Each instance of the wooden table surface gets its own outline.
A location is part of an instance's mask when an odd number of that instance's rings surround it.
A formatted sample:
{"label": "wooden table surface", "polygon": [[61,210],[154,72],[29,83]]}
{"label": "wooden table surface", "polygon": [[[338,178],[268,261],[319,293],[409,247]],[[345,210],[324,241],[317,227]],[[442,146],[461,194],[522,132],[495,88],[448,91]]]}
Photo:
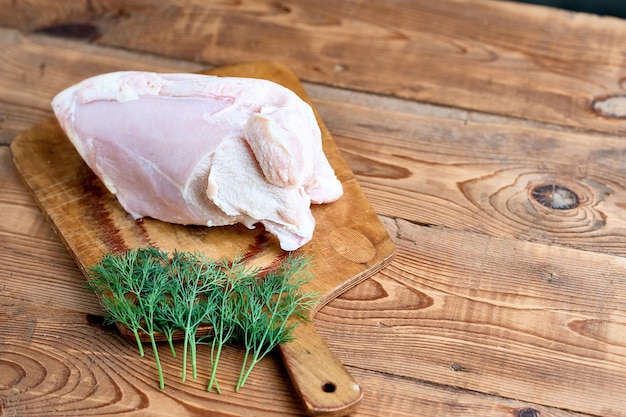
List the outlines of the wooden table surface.
{"label": "wooden table surface", "polygon": [[[167,389],[159,391],[151,362],[140,358],[114,328],[103,326],[97,298],[83,288],[84,277],[17,176],[8,145],[18,133],[52,116],[49,101],[58,91],[90,75],[121,69],[186,72],[264,59],[284,63],[297,73],[398,249],[392,264],[322,308],[314,320],[319,334],[362,387],[365,395],[354,416],[626,416],[626,138],[626,21],[502,1],[426,0],[206,1],[0,0],[0,321],[0,416],[294,416],[305,415],[278,354],[262,361],[242,392],[205,393],[203,381],[180,382],[175,359],[165,363]],[[224,353],[224,373],[234,373],[242,352],[233,346]]]}

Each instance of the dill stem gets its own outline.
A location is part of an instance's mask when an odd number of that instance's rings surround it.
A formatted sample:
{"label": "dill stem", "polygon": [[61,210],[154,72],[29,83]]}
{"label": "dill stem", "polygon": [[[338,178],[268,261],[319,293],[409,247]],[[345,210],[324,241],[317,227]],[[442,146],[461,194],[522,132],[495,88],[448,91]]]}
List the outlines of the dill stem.
{"label": "dill stem", "polygon": [[194,336],[194,340],[191,341],[190,346],[191,356],[192,372],[192,376],[194,380],[197,379],[197,372],[196,351],[196,343],[194,342],[195,338]]}
{"label": "dill stem", "polygon": [[144,357],[144,351],[142,342],[140,338],[138,330],[135,327],[132,331],[134,335],[137,345],[139,352],[140,357]]}
{"label": "dill stem", "polygon": [[246,351],[243,360],[238,380],[235,390],[237,393],[242,386],[243,386],[244,382],[245,381],[243,377],[246,369],[246,365],[250,354],[250,349],[246,348]]}
{"label": "dill stem", "polygon": [[183,355],[182,362],[183,366],[182,373],[182,382],[186,381],[187,369],[187,365],[188,337],[188,333],[186,330],[185,332],[183,344]]}
{"label": "dill stem", "polygon": [[[216,381],[217,369],[220,358],[223,345],[228,341],[234,331],[233,322],[235,319],[235,312],[233,308],[231,297],[237,290],[237,285],[241,282],[237,280],[229,281],[227,276],[223,289],[219,293],[218,301],[220,306],[219,310],[214,311],[210,314],[209,318],[214,330],[214,338],[212,344],[212,353],[211,351],[212,367],[211,377],[206,391],[210,391]],[[217,392],[222,393],[218,385],[216,385]],[[215,351],[215,346],[217,342],[217,351]]]}
{"label": "dill stem", "polygon": [[170,350],[171,354],[174,358],[176,357],[176,353],[172,338],[170,336],[168,339],[168,343]]}
{"label": "dill stem", "polygon": [[213,378],[213,374],[215,374],[217,366],[218,365],[214,365],[215,363],[215,354],[216,338],[214,337],[211,343],[210,360],[211,361],[212,377],[211,377],[208,385],[207,386],[207,391],[211,391],[212,385],[215,385],[216,390],[218,394],[221,394],[221,390],[219,386],[219,384],[216,378]]}
{"label": "dill stem", "polygon": [[215,384],[217,392],[221,394],[221,391],[218,384],[217,383],[216,378],[217,368],[219,360],[219,358],[221,354],[222,344],[218,342],[217,351],[212,366],[211,377],[209,383],[207,387],[207,391],[211,390],[213,385]]}
{"label": "dill stem", "polygon": [[[224,325],[224,316],[219,321],[219,331],[215,330],[215,337],[212,344],[212,349],[211,353],[212,365],[211,377],[209,383],[207,387],[207,391],[211,390],[214,383],[218,393],[222,393],[216,380],[217,374],[217,369],[219,361],[221,356],[222,348],[232,333],[232,326],[225,334]],[[214,330],[218,327],[214,326]],[[215,350],[216,344],[217,346],[217,350]],[[221,311],[224,313],[224,310]]]}
{"label": "dill stem", "polygon": [[[284,285],[279,294],[273,309],[271,312],[270,319],[265,329],[261,338],[257,343],[257,347],[254,351],[252,360],[248,368],[242,378],[240,374],[240,380],[237,384],[236,391],[238,391],[245,383],[251,372],[254,367],[260,360],[259,356],[264,345],[273,322],[275,318],[278,307],[284,291]],[[265,354],[274,347],[270,345],[263,354],[261,358],[265,356]],[[281,326],[281,331],[284,327],[284,322]],[[242,366],[242,371],[244,369]]]}
{"label": "dill stem", "polygon": [[153,333],[150,334],[150,339],[154,356],[155,362],[157,367],[157,371],[159,379],[159,387],[160,389],[164,389],[164,378],[162,368],[159,357],[157,345]]}
{"label": "dill stem", "polygon": [[254,367],[258,364],[265,355],[261,356],[260,355],[260,351],[258,350],[254,352],[253,357],[248,368],[242,376],[240,376],[240,380],[237,385],[236,390],[237,393],[241,387],[242,388],[245,384]]}

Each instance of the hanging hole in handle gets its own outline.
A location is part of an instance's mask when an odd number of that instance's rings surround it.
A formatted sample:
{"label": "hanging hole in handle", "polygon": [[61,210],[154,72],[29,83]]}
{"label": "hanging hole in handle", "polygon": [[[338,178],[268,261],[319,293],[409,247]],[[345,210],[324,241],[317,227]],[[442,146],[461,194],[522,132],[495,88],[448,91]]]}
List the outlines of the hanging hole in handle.
{"label": "hanging hole in handle", "polygon": [[334,383],[330,382],[324,382],[321,387],[323,391],[324,392],[328,393],[332,393],[336,391],[336,386]]}

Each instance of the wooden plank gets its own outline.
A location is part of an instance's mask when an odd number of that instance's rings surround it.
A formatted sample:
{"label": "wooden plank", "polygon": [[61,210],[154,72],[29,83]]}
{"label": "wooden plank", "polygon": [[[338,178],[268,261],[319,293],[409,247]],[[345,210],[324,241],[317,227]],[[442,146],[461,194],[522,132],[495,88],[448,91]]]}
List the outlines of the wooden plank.
{"label": "wooden plank", "polygon": [[[374,104],[364,105],[319,99],[316,105],[325,118],[345,158],[365,188],[368,197],[379,214],[401,218],[414,222],[503,237],[576,247],[584,250],[626,255],[626,218],[624,214],[626,191],[623,180],[626,176],[626,144],[621,137],[544,129],[531,126],[464,120],[450,120],[418,115],[411,112],[377,108]],[[552,185],[571,191],[577,202],[572,208],[559,207],[556,200],[546,200],[544,185],[551,194]]]}
{"label": "wooden plank", "polygon": [[626,258],[587,252],[555,246],[497,238],[436,227],[425,227],[398,219],[389,219],[387,226],[396,228],[394,235],[398,250],[395,261],[381,273],[330,303],[317,318],[319,331],[328,332],[341,325],[346,331],[331,340],[329,345],[347,365],[356,367],[367,361],[368,369],[412,379],[416,379],[594,415],[626,415],[626,405],[623,400],[626,394]]}
{"label": "wooden plank", "polygon": [[[289,384],[287,375],[276,356],[270,356],[261,363],[258,371],[252,373],[244,392],[236,395],[226,388],[221,396],[203,393],[207,364],[201,363],[200,379],[180,384],[179,363],[162,354],[166,369],[166,391],[159,391],[154,383],[154,367],[149,356],[142,360],[136,354],[136,348],[111,327],[102,327],[99,308],[94,295],[82,288],[84,279],[74,261],[38,210],[30,210],[35,204],[10,165],[11,155],[7,146],[0,147],[0,183],[11,192],[11,199],[0,195],[4,205],[21,214],[14,218],[0,217],[0,282],[0,396],[4,414],[12,415],[43,414],[52,416],[71,413],[83,415],[105,414],[158,416],[175,411],[180,417],[194,416],[205,411],[212,415],[291,416],[305,415]],[[403,241],[395,240],[404,248],[386,274],[379,274],[322,309],[314,321],[325,340],[341,340],[341,334],[351,336],[349,343],[332,343],[333,352],[349,365],[348,369],[365,389],[365,395],[354,417],[377,417],[391,408],[394,416],[430,415],[503,417],[541,414],[557,417],[581,417],[578,413],[458,388],[428,381],[443,375],[463,375],[461,370],[454,371],[450,365],[469,366],[463,352],[432,361],[421,351],[425,335],[410,340],[404,332],[400,338],[386,326],[398,324],[389,321],[399,311],[402,323],[432,330],[433,319],[425,322],[423,317],[408,318],[408,314],[419,315],[422,294],[436,295],[421,283],[423,274],[410,259],[424,257],[421,247],[408,238]],[[219,382],[230,380],[238,367],[241,351],[227,346]],[[381,366],[380,353],[387,343],[371,339],[382,336],[396,344],[403,343],[391,366]],[[426,363],[425,371],[403,372],[416,355],[419,363]],[[31,224],[40,224],[49,230],[30,238]],[[394,219],[385,218],[387,229],[397,235]],[[365,342],[373,348],[373,357],[365,354]],[[448,303],[455,304],[455,294],[447,294]],[[430,308],[422,308],[431,316],[438,315]],[[500,358],[493,366],[502,366],[504,359]],[[400,354],[406,362],[397,359]]]}
{"label": "wooden plank", "polygon": [[[44,307],[25,303],[15,304],[15,298],[0,294],[1,315],[0,364],[0,395],[3,412],[8,415],[31,415],[36,413],[47,416],[76,415],[135,415],[168,416],[175,412],[180,417],[203,415],[220,416],[305,416],[277,356],[269,355],[251,375],[243,392],[233,393],[228,381],[236,377],[243,352],[230,346],[224,348],[220,377],[223,390],[221,395],[204,391],[204,376],[210,371],[206,362],[199,363],[199,379],[180,383],[180,363],[168,355],[161,355],[168,387],[162,392],[153,382],[154,369],[151,355],[139,358],[133,345],[119,336],[115,329],[104,327],[93,316],[52,306]],[[382,410],[393,409],[396,417],[413,417],[417,409],[427,415],[502,417],[517,415],[526,410],[556,417],[575,417],[579,414],[525,402],[424,383],[413,378],[398,378],[361,368],[350,368],[352,372],[367,386],[367,395],[353,417],[379,417]],[[200,346],[200,356],[206,355],[205,347]]]}
{"label": "wooden plank", "polygon": [[408,2],[374,2],[321,0],[314,3],[294,0],[277,3],[270,0],[255,2],[192,2],[185,0],[171,0],[155,3],[145,0],[126,4],[119,1],[96,1],[69,5],[64,1],[34,0],[20,3],[20,7],[9,7],[10,0],[2,0],[0,24],[28,31],[44,30],[53,34],[80,35],[93,42],[219,65],[277,58],[295,70],[303,80],[493,113],[607,132],[626,132],[626,109],[622,85],[626,74],[621,57],[626,36],[626,26],[621,19],[581,14],[503,1],[423,0]]}
{"label": "wooden plank", "polygon": [[[288,378],[276,356],[269,356],[250,377],[244,391],[235,394],[234,387],[244,351],[228,346],[223,350],[219,379],[223,394],[205,391],[210,371],[210,360],[200,360],[198,364],[198,379],[181,382],[180,343],[178,358],[163,353],[169,348],[164,347],[160,354],[167,383],[165,390],[160,390],[155,382],[156,371],[151,353],[148,349],[145,358],[138,357],[136,346],[120,336],[116,329],[103,327],[86,314],[56,307],[16,304],[14,298],[2,295],[0,301],[3,305],[1,326],[4,335],[0,343],[1,395],[3,412],[15,415],[139,415],[162,416],[172,415],[189,416],[204,414],[220,416],[233,415],[248,416],[305,415]],[[210,346],[199,346],[198,359],[210,357]],[[10,327],[5,319],[11,319]]]}
{"label": "wooden plank", "polygon": [[[351,372],[368,388],[363,403],[355,417],[367,416],[376,417],[387,415],[395,417],[434,416],[457,417],[477,416],[486,417],[538,417],[542,416],[559,417],[582,417],[588,415],[526,402],[513,399],[508,399],[492,395],[468,391],[454,387],[428,383],[414,377],[410,378],[390,376],[383,377],[380,373],[365,370],[361,368],[351,369]],[[452,372],[448,367],[447,371]]]}

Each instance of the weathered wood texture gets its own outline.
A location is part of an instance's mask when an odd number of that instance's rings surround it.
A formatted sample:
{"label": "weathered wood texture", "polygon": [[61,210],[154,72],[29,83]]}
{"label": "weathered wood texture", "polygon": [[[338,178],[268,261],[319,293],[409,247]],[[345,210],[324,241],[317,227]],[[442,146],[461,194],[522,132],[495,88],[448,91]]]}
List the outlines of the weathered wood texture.
{"label": "weathered wood texture", "polygon": [[232,1],[220,2],[178,0],[158,1],[153,0],[68,2],[61,0],[1,0],[0,24],[25,30],[77,36],[99,44],[145,51],[217,65],[231,64],[254,60],[279,60],[290,66],[305,80],[353,89],[387,94],[463,108],[610,132],[626,132],[626,99],[624,88],[626,73],[622,53],[626,46],[626,25],[617,18],[597,17],[501,1],[472,0],[363,2],[359,0],[275,1],[268,0],[251,2]]}
{"label": "weathered wood texture", "polygon": [[[486,416],[515,416],[525,411],[560,417],[573,417],[581,414],[553,408],[552,404],[589,409],[585,398],[594,397],[592,406],[620,414],[623,377],[614,375],[624,368],[619,319],[610,313],[623,291],[612,283],[603,295],[602,309],[591,311],[597,297],[588,302],[584,295],[608,283],[595,280],[578,289],[566,271],[537,270],[535,283],[529,287],[525,274],[553,257],[526,260],[511,285],[501,279],[501,270],[493,265],[489,249],[499,252],[501,241],[476,235],[473,242],[444,229],[424,228],[402,220],[384,219],[401,250],[392,266],[324,307],[314,322],[337,356],[364,387],[366,395],[354,416],[378,416],[391,409],[394,416],[415,416],[415,409],[429,415],[464,416],[469,412]],[[209,411],[213,415],[304,415],[277,358],[265,360],[239,395],[226,388],[221,396],[204,393],[203,381],[179,383],[179,362],[164,355],[167,390],[157,390],[151,358],[139,359],[134,346],[120,336],[116,329],[102,327],[97,317],[101,314],[94,295],[82,289],[84,277],[26,192],[10,165],[11,154],[2,146],[0,180],[9,194],[1,197],[2,208],[20,214],[13,218],[0,216],[1,277],[0,308],[0,368],[2,408],[7,415],[171,415],[190,416]],[[241,351],[227,347],[220,374],[221,382],[236,379]],[[472,242],[481,256],[470,268],[459,258]],[[519,261],[525,254],[522,244],[494,260]],[[580,316],[578,330],[565,328],[551,336],[552,328]],[[564,284],[550,285],[555,276],[563,276]],[[562,301],[562,286],[570,287],[568,298]],[[202,363],[198,374],[208,375],[208,365]],[[531,306],[519,307],[516,302],[532,300]],[[573,307],[566,307],[570,299],[578,300]],[[598,381],[607,381],[601,389],[594,384]],[[536,245],[533,249],[541,252],[546,246]],[[563,256],[558,247],[552,256]],[[538,358],[536,348],[544,352]]]}
{"label": "weathered wood texture", "polygon": [[[448,104],[458,108],[444,108],[311,84],[304,84],[348,163],[399,249],[392,265],[322,308],[314,320],[319,333],[364,388],[364,400],[354,416],[584,416],[626,416],[626,273],[625,188],[626,145],[620,137],[495,118],[466,111],[470,108],[608,132],[625,130],[622,120],[601,118],[588,111],[594,97],[621,93],[624,21],[483,1],[347,2],[219,3],[211,13],[203,12],[210,2],[197,2],[183,10],[167,2],[122,4],[94,1],[89,15],[81,2],[11,2],[11,21],[3,22],[29,31],[66,23],[94,23],[101,33],[96,42],[192,58],[217,64],[277,56],[308,80]],[[166,362],[168,390],[160,393],[153,382],[154,370],[149,360],[140,360],[118,333],[96,324],[100,311],[94,296],[81,288],[83,277],[16,177],[8,147],[0,147],[0,324],[0,373],[0,404],[5,415],[199,415],[303,415],[278,358],[272,356],[250,379],[243,394],[206,395],[200,382],[179,385],[176,362]],[[49,100],[58,90],[91,74],[129,67],[155,70],[200,69],[200,64],[0,29],[0,96],[0,136],[6,144],[14,134],[49,116]],[[578,206],[559,210],[568,198],[549,198],[558,187],[575,193]],[[239,351],[227,349],[223,380],[235,374]],[[152,29],[167,12],[171,19],[171,32]],[[384,6],[390,15],[372,13]],[[177,49],[167,42],[180,37]],[[302,44],[295,48],[286,38]]]}
{"label": "weathered wood texture", "polygon": [[[548,130],[525,126],[457,120],[444,120],[391,110],[346,103],[326,102],[322,99],[317,104],[342,148],[344,156],[366,189],[379,214],[402,218],[415,223],[438,226],[501,237],[549,243],[626,256],[626,186],[626,143],[618,137]],[[562,211],[551,206],[559,202],[543,200],[541,192],[546,185],[569,190],[576,196],[577,206]]]}

